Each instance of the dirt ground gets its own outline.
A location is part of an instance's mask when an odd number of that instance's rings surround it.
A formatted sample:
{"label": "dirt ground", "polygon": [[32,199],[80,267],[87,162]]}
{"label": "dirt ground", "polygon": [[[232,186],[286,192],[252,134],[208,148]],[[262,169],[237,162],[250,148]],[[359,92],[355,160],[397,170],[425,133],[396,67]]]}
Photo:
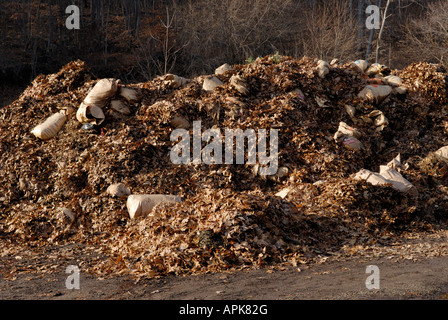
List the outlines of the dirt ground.
{"label": "dirt ground", "polygon": [[[323,256],[320,262],[308,265],[288,266],[271,266],[262,268],[196,275],[180,276],[171,275],[164,277],[145,279],[136,279],[124,275],[104,278],[83,271],[87,266],[107,257],[90,255],[83,247],[75,244],[62,247],[48,247],[44,253],[28,251],[20,254],[0,258],[0,299],[5,300],[138,300],[314,300],[407,300],[411,299],[428,300],[448,300],[448,276],[447,231],[442,231],[438,233],[406,240],[399,244],[375,248],[365,248],[351,256]],[[66,279],[71,275],[65,272],[68,265],[75,265],[80,268],[79,289],[66,289]],[[365,283],[369,274],[365,272],[368,265],[376,265],[379,269],[380,278],[379,289],[368,289]]]}

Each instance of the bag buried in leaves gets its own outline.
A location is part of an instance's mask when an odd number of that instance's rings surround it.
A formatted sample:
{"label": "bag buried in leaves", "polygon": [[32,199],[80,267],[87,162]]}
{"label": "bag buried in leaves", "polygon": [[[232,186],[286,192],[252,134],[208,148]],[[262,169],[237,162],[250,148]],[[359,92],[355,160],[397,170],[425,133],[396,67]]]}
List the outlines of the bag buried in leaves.
{"label": "bag buried in leaves", "polygon": [[132,112],[131,111],[127,105],[123,102],[120,100],[112,100],[111,103],[110,108],[124,115],[128,115]]}
{"label": "bag buried in leaves", "polygon": [[117,92],[119,80],[113,79],[102,79],[96,83],[96,84],[90,91],[83,101],[86,105],[98,107],[103,108],[106,103],[108,99],[115,95],[116,91]]}
{"label": "bag buried in leaves", "polygon": [[378,132],[382,131],[389,123],[388,119],[387,119],[382,111],[378,110],[374,110],[368,114],[366,119],[370,119],[375,127],[376,127],[375,131]]}
{"label": "bag buried in leaves", "polygon": [[408,193],[414,196],[418,196],[418,192],[416,188],[396,170],[393,167],[397,168],[402,166],[400,160],[399,162],[400,157],[397,157],[386,165],[380,165],[380,173],[375,173],[365,169],[360,170],[359,172],[354,175],[354,179],[359,180],[364,180],[374,185],[378,185],[391,186],[395,189],[399,191],[404,193]]}
{"label": "bag buried in leaves", "polygon": [[237,91],[241,94],[245,95],[249,93],[248,87],[247,86],[247,82],[242,76],[238,75],[233,75],[230,79],[229,81],[231,86]]}
{"label": "bag buried in leaves", "polygon": [[138,94],[136,90],[124,87],[121,87],[119,91],[119,95],[124,98],[129,102],[132,102],[138,100]]}
{"label": "bag buried in leaves", "polygon": [[158,194],[150,195],[130,195],[127,200],[126,206],[130,217],[131,218],[143,217],[149,214],[152,209],[158,204],[164,202],[181,202],[182,200],[179,196]]}
{"label": "bag buried in leaves", "polygon": [[71,107],[66,110],[62,110],[54,114],[48,118],[42,123],[38,125],[32,129],[31,133],[41,140],[46,140],[51,138],[55,136],[62,128],[67,119],[67,117],[72,111]]}
{"label": "bag buried in leaves", "polygon": [[383,78],[385,82],[389,85],[398,87],[402,85],[403,81],[400,77],[393,75],[389,75]]}
{"label": "bag buried in leaves", "polygon": [[81,123],[94,123],[98,125],[104,122],[105,116],[102,109],[109,99],[117,92],[119,80],[111,79],[100,79],[88,94],[81,104],[77,111],[76,116],[77,120]]}
{"label": "bag buried in leaves", "polygon": [[365,72],[368,76],[375,75],[385,76],[389,74],[391,70],[386,66],[378,63],[373,63]]}
{"label": "bag buried in leaves", "polygon": [[317,65],[318,70],[318,74],[320,78],[324,78],[329,72],[330,70],[330,66],[327,62],[323,60],[319,60],[318,63],[318,67]]}
{"label": "bag buried in leaves", "polygon": [[173,74],[166,74],[163,79],[166,84],[173,88],[178,88],[182,87],[186,85],[190,82],[190,80]]}
{"label": "bag buried in leaves", "polygon": [[129,188],[127,187],[122,183],[111,184],[107,189],[106,192],[113,197],[117,197],[119,198],[123,196],[129,195],[131,193]]}
{"label": "bag buried in leaves", "polygon": [[212,91],[217,87],[223,85],[223,84],[224,83],[214,76],[209,76],[204,79],[203,85],[203,89],[208,92]]}
{"label": "bag buried in leaves", "polygon": [[358,95],[359,98],[365,98],[369,100],[372,104],[374,102],[379,103],[389,96],[389,95],[392,91],[392,87],[388,85],[367,85]]}
{"label": "bag buried in leaves", "polygon": [[87,123],[93,123],[97,125],[101,124],[104,120],[105,116],[101,108],[94,106],[90,106],[82,102],[76,113],[76,117],[79,122],[84,124]]}
{"label": "bag buried in leaves", "polygon": [[226,72],[233,69],[232,68],[229,64],[228,64],[226,63],[224,64],[219,67],[215,69],[215,74],[218,75],[224,74]]}
{"label": "bag buried in leaves", "polygon": [[291,94],[292,94],[297,97],[301,100],[304,100],[305,98],[305,96],[303,92],[298,88],[294,89],[292,92],[291,90]]}
{"label": "bag buried in leaves", "polygon": [[363,144],[357,139],[361,137],[361,133],[358,129],[351,127],[344,122],[340,122],[339,125],[338,130],[334,135],[333,139],[337,142],[341,142],[342,141],[343,146],[349,150],[358,151],[362,149],[363,145]]}
{"label": "bag buried in leaves", "polygon": [[357,67],[358,69],[364,73],[370,65],[370,63],[368,61],[364,60],[357,60],[352,63],[352,64]]}
{"label": "bag buried in leaves", "polygon": [[445,146],[441,148],[434,152],[434,155],[439,158],[445,161],[448,161],[448,146]]}
{"label": "bag buried in leaves", "polygon": [[354,176],[355,181],[356,180],[363,180],[375,186],[378,185],[382,185],[384,186],[391,185],[391,182],[390,182],[380,174],[371,171],[366,169],[361,169],[361,170],[357,172]]}
{"label": "bag buried in leaves", "polygon": [[357,138],[351,137],[345,137],[343,141],[343,146],[349,150],[358,151],[362,149],[363,145]]}
{"label": "bag buried in leaves", "polygon": [[390,182],[395,189],[400,191],[403,192],[408,192],[412,194],[417,195],[418,193],[415,187],[397,171],[387,166],[382,165],[381,167],[380,165],[380,175],[382,176]]}
{"label": "bag buried in leaves", "polygon": [[338,142],[342,141],[344,138],[349,137],[360,138],[362,134],[359,130],[348,125],[344,122],[341,121],[339,124],[338,130],[334,135],[334,140]]}

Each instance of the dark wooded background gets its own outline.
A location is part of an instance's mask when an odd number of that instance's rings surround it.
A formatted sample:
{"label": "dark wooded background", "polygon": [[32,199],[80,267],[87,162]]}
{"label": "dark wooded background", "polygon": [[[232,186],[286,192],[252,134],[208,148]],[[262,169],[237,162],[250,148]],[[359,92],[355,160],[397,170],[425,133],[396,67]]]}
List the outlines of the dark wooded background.
{"label": "dark wooded background", "polygon": [[[388,4],[387,14],[378,52],[379,62],[395,68],[401,68],[415,61],[426,61],[443,63],[448,50],[448,1],[414,0],[333,0],[327,1],[311,0],[131,0],[0,0],[0,85],[4,91],[11,86],[28,84],[38,73],[52,73],[71,60],[84,59],[98,77],[116,77],[126,81],[145,81],[162,74],[169,72],[188,77],[212,72],[218,66],[224,63],[244,63],[257,57],[275,53],[298,57],[305,55],[328,60],[335,58],[345,61],[364,59],[375,60],[379,30],[368,30],[364,24],[368,16],[364,10],[371,4],[380,6],[382,13]],[[64,23],[70,15],[64,11],[72,3],[80,8],[80,30],[68,30]]]}

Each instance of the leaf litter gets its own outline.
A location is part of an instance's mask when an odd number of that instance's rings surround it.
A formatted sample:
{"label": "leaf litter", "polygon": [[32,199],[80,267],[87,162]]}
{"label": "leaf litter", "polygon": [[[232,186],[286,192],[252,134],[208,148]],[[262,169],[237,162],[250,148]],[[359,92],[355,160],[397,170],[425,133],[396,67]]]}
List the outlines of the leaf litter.
{"label": "leaf litter", "polygon": [[[209,91],[203,90],[204,76],[190,79],[169,75],[144,83],[130,84],[118,83],[119,89],[113,99],[121,101],[122,113],[108,101],[103,109],[106,119],[98,126],[85,127],[71,114],[57,135],[43,142],[30,134],[33,128],[54,113],[69,108],[76,110],[98,81],[83,61],[72,61],[55,74],[38,76],[16,101],[0,110],[0,238],[3,256],[13,256],[20,252],[47,252],[51,246],[84,245],[86,252],[100,253],[108,259],[94,259],[83,268],[100,276],[128,274],[143,277],[195,273],[279,265],[296,265],[322,261],[333,254],[352,255],[380,246],[393,250],[393,243],[410,236],[428,233],[435,234],[446,227],[448,203],[446,160],[427,156],[448,144],[447,123],[448,80],[446,71],[442,66],[426,63],[415,63],[401,70],[390,70],[390,74],[401,77],[407,90],[394,92],[381,101],[358,97],[363,88],[384,74],[367,76],[351,63],[332,64],[324,75],[319,76],[318,59],[281,57],[274,60],[268,56],[214,75],[222,84]],[[176,142],[170,140],[170,133],[177,128],[192,129],[192,121],[201,121],[202,128],[279,129],[279,165],[285,174],[267,178],[257,174],[255,165],[220,164],[172,164],[169,154]],[[418,195],[396,191],[391,185],[378,186],[353,179],[353,175],[361,169],[376,170],[399,154],[406,165],[401,174],[419,190]],[[160,203],[145,217],[130,220],[126,207],[127,194],[115,198],[107,193],[108,187],[120,182],[134,194],[171,194],[183,197],[181,203]],[[341,121],[357,129],[362,148],[354,150],[334,138]],[[379,129],[368,120],[373,111],[387,119]]]}

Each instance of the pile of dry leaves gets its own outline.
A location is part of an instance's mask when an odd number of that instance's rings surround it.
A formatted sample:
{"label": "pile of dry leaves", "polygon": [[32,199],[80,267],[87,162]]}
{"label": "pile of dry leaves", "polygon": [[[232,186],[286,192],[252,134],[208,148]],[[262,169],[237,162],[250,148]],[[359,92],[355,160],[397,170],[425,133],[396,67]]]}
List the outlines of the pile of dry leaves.
{"label": "pile of dry leaves", "polygon": [[[407,89],[405,93],[393,93],[380,102],[358,97],[358,93],[376,79],[366,76],[350,63],[333,63],[324,77],[319,77],[317,59],[268,56],[246,65],[236,65],[224,73],[215,75],[223,84],[210,91],[203,90],[204,76],[176,82],[173,77],[160,77],[145,83],[119,85],[136,91],[139,97],[131,101],[119,97],[131,114],[118,113],[109,104],[104,108],[105,120],[100,126],[83,126],[72,114],[55,137],[43,142],[31,134],[31,129],[59,110],[70,107],[76,110],[97,81],[82,61],[70,62],[56,74],[37,77],[18,99],[0,111],[0,241],[6,245],[16,244],[35,248],[72,242],[93,245],[111,257],[110,261],[91,266],[91,271],[102,274],[128,273],[148,276],[210,271],[278,263],[297,265],[323,254],[332,254],[349,245],[377,243],[385,235],[398,237],[404,232],[436,229],[446,222],[448,207],[446,164],[423,161],[428,154],[448,144],[446,108],[448,85],[447,73],[441,66],[418,62],[402,70],[391,70],[391,74],[400,76]],[[201,121],[202,128],[279,129],[279,164],[286,174],[274,177],[259,176],[254,165],[172,164],[169,151],[177,142],[169,140],[171,132],[180,126],[192,130],[192,121]],[[170,194],[182,196],[183,202],[157,205],[147,217],[131,220],[126,209],[126,197],[114,198],[105,192],[109,186],[121,182],[135,194]],[[362,169],[376,171],[399,154],[406,167],[400,173],[418,189],[418,196],[397,191],[390,186],[374,186],[366,182],[353,180],[352,175]],[[362,150],[351,150],[333,138],[341,121],[358,129]],[[368,120],[374,110],[379,110],[389,121],[380,130]]]}

